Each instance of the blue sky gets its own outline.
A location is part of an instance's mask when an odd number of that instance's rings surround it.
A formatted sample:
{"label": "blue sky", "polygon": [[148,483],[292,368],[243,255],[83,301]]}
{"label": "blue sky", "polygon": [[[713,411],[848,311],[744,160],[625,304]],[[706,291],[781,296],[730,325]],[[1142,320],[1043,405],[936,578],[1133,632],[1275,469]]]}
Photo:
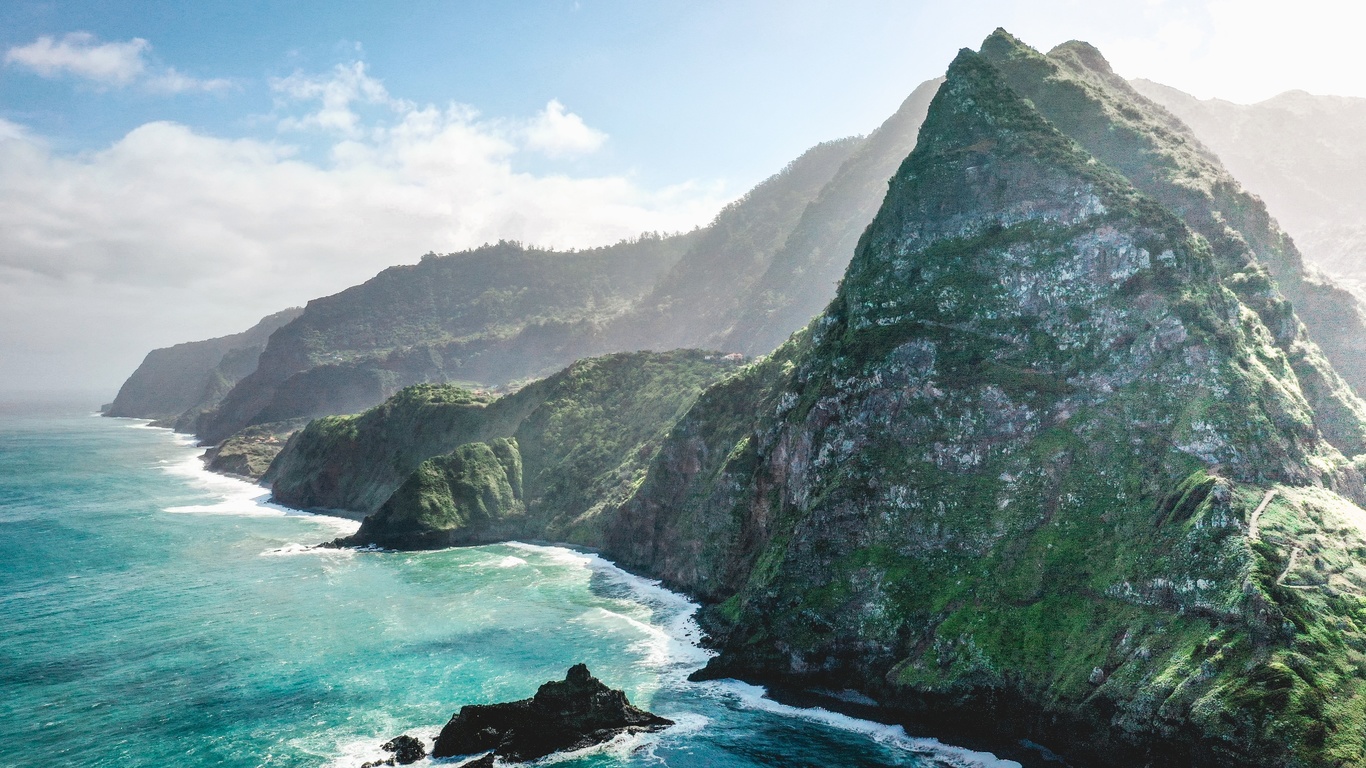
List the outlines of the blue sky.
{"label": "blue sky", "polygon": [[505,2],[39,2],[8,0],[0,13],[0,389],[71,386],[114,387],[149,348],[239,330],[268,312],[342,289],[387,266],[504,237],[557,246],[589,246],[647,230],[678,230],[704,223],[724,204],[819,141],[872,130],[921,82],[940,74],[959,47],[974,47],[999,24],[1041,50],[1074,37],[1098,44],[1122,75],[1147,77],[1201,95],[1252,101],[1293,88],[1366,97],[1366,76],[1356,59],[1359,4],[1340,0],[1115,0],[983,0],[979,2],[603,2],[592,0]]}

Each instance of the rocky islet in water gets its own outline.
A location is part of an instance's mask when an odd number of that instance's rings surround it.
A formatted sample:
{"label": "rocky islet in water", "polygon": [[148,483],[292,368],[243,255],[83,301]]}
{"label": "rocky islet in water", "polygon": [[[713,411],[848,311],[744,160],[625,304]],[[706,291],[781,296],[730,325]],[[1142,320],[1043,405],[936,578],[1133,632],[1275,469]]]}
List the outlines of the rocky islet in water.
{"label": "rocky islet in water", "polygon": [[611,740],[620,734],[658,731],[673,725],[672,721],[631,705],[623,691],[611,689],[592,675],[583,663],[570,668],[564,680],[547,682],[529,699],[489,705],[466,705],[444,726],[431,753],[438,758],[492,751],[493,755],[507,762],[523,762],[537,759],[556,752],[582,749]]}

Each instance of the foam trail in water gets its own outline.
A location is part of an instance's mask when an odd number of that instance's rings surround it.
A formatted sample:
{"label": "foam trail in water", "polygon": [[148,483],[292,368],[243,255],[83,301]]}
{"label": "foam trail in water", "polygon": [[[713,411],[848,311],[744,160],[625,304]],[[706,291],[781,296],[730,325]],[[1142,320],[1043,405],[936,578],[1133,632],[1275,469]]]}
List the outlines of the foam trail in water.
{"label": "foam trail in water", "polygon": [[700,683],[713,694],[733,700],[745,707],[820,723],[837,729],[863,734],[881,743],[929,757],[946,764],[966,768],[1021,768],[1018,762],[999,758],[992,754],[949,745],[932,738],[910,737],[901,726],[890,725],[848,716],[819,707],[803,708],[782,704],[768,698],[765,688],[734,680],[719,680]]}
{"label": "foam trail in water", "polygon": [[[684,681],[688,675],[704,666],[715,653],[701,646],[702,632],[694,617],[699,606],[682,595],[664,588],[660,582],[630,574],[598,555],[556,547],[516,543],[510,545],[534,552],[566,564],[579,564],[627,588],[636,600],[654,611],[658,628],[621,614],[599,608],[602,615],[627,622],[646,634],[650,650],[649,664],[660,667],[671,683],[694,685]],[[884,744],[930,758],[944,764],[966,768],[1021,768],[1018,762],[999,758],[992,754],[949,745],[932,738],[910,737],[902,727],[856,718],[820,708],[803,708],[782,704],[769,698],[764,688],[733,680],[696,683],[712,694],[731,699],[748,708],[820,723],[829,727],[864,735]]]}
{"label": "foam trail in water", "polygon": [[167,463],[161,470],[185,479],[192,485],[218,498],[217,502],[167,507],[164,511],[174,513],[223,514],[245,516],[297,516],[314,522],[341,535],[350,535],[358,529],[359,523],[348,519],[298,511],[270,502],[270,493],[262,487],[248,481],[211,472],[205,466],[194,437],[173,432],[165,428],[151,426],[149,422],[140,421],[127,425],[131,428],[153,429],[166,432],[173,442],[184,448],[186,453],[183,459]]}

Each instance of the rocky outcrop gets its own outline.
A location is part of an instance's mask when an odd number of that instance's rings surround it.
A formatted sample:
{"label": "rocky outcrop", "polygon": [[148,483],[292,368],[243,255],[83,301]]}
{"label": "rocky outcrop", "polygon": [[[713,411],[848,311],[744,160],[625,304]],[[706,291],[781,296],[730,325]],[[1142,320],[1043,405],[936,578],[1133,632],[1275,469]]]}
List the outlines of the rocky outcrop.
{"label": "rocky outcrop", "polygon": [[416,762],[427,756],[427,749],[420,739],[407,735],[401,735],[381,745],[382,750],[393,754],[393,756],[384,760],[374,761],[363,763],[359,768],[381,768],[381,766],[408,765]]}
{"label": "rocky outcrop", "polygon": [[670,720],[632,706],[622,691],[611,689],[592,676],[584,664],[571,667],[564,681],[549,682],[541,686],[532,698],[509,703],[464,706],[443,728],[432,751],[433,757],[442,758],[490,751],[504,761],[523,762],[537,759],[556,752],[580,749],[608,741],[621,734],[657,731],[674,724]]}
{"label": "rocky outcrop", "polygon": [[237,476],[254,481],[261,481],[267,473],[276,456],[283,450],[291,436],[306,425],[307,421],[301,419],[292,421],[271,423],[253,426],[238,433],[207,450],[203,457],[209,470],[217,473]]}

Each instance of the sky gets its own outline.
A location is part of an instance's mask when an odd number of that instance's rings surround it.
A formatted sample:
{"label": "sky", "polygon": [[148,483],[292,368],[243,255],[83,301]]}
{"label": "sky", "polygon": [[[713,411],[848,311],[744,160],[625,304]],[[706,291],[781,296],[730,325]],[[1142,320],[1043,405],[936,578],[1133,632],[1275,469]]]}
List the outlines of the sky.
{"label": "sky", "polygon": [[648,231],[679,231],[706,224],[718,209],[819,141],[872,131],[920,82],[941,75],[959,47],[975,47],[998,25],[1043,51],[1072,38],[1093,42],[1124,77],[1146,77],[1195,94],[1251,103],[1290,89],[1366,98],[1358,41],[1366,4],[1341,0],[1020,0],[863,2],[817,0],[604,2],[588,0],[350,2],[339,0],[153,2],[8,0],[0,6],[0,391],[95,390],[112,394],[150,348],[241,331],[264,315],[360,283],[385,267],[506,238],[561,248],[594,246]]}

